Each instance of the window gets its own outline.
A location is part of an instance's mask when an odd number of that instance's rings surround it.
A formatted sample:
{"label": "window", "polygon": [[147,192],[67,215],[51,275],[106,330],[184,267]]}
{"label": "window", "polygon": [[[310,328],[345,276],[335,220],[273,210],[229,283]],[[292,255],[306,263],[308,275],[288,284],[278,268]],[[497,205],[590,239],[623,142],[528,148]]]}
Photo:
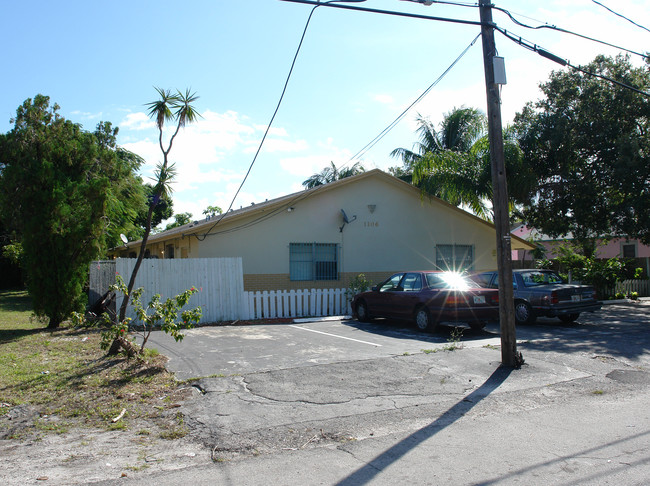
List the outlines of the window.
{"label": "window", "polygon": [[438,269],[446,271],[454,271],[459,272],[472,270],[474,266],[474,249],[473,245],[436,245],[436,265]]}
{"label": "window", "polygon": [[636,245],[632,244],[623,244],[622,247],[622,257],[625,258],[635,258],[636,256]]}
{"label": "window", "polygon": [[338,245],[327,243],[290,243],[290,280],[295,281],[324,280],[338,280]]}
{"label": "window", "polygon": [[412,291],[414,292],[422,290],[422,280],[420,274],[408,273],[404,278],[402,282],[402,286],[404,291]]}

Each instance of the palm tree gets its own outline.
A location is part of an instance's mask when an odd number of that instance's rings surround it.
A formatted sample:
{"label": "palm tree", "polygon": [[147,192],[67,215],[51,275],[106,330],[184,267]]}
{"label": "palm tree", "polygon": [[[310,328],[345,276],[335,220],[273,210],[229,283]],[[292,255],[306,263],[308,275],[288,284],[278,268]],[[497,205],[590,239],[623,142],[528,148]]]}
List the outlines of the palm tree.
{"label": "palm tree", "polygon": [[[141,242],[140,251],[133,270],[119,312],[119,322],[123,322],[125,318],[129,297],[133,289],[138,271],[145,253],[146,246],[151,230],[151,226],[154,209],[161,199],[171,193],[171,184],[176,174],[174,164],[170,164],[168,159],[174,140],[181,128],[185,127],[187,123],[195,122],[201,116],[193,105],[199,96],[187,89],[185,93],[179,91],[173,93],[169,90],[164,90],[160,88],[155,88],[161,98],[145,105],[149,108],[149,117],[154,119],[159,132],[159,145],[163,155],[163,161],[159,163],[155,172],[155,178],[156,182],[153,193],[150,199],[144,235]],[[175,122],[176,127],[168,142],[166,149],[163,140],[163,129],[166,122]],[[118,338],[113,343],[108,354],[116,354],[124,343]]]}
{"label": "palm tree", "polygon": [[[393,174],[417,186],[424,192],[442,199],[454,205],[467,207],[477,216],[490,220],[492,216],[488,201],[492,199],[491,170],[489,150],[489,141],[486,134],[486,116],[477,109],[463,107],[457,108],[446,114],[437,132],[431,121],[418,116],[420,140],[415,144],[413,152],[402,148],[395,149],[390,155],[402,158],[405,167],[390,169]],[[528,194],[531,182],[531,172],[526,169],[521,151],[512,130],[506,129],[504,133],[504,148],[510,200],[512,209],[515,203],[524,201]]]}
{"label": "palm tree", "polygon": [[301,184],[307,189],[310,189],[322,185],[365,172],[365,168],[358,162],[351,166],[346,168],[338,169],[333,162],[330,162],[330,166],[326,167],[319,173],[312,175]]}

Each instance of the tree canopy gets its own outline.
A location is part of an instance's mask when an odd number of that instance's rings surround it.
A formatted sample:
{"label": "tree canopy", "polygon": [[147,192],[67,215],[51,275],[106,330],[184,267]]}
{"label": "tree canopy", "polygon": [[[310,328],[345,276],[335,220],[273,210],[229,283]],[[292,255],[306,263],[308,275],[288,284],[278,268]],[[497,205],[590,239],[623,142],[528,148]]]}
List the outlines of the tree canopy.
{"label": "tree canopy", "polygon": [[339,169],[332,161],[329,166],[325,167],[321,172],[311,176],[302,183],[305,189],[309,189],[332,182],[339,180],[365,172],[365,168],[358,162],[349,167]]}
{"label": "tree canopy", "polygon": [[18,108],[13,130],[0,136],[0,207],[3,223],[11,229],[14,239],[23,245],[22,266],[36,315],[49,317],[49,327],[55,328],[74,311],[82,307],[82,290],[87,278],[89,261],[101,256],[113,233],[123,232],[120,219],[128,219],[133,210],[123,198],[130,196],[140,183],[133,173],[141,162],[137,156],[118,147],[116,143],[117,128],[113,128],[110,123],[100,123],[94,132],[84,131],[81,126],[63,118],[57,113],[59,105],[50,106],[49,97],[38,94],[34,99],[28,99]]}
{"label": "tree canopy", "polygon": [[[418,116],[418,129],[419,139],[412,150],[400,148],[394,150],[391,155],[402,159],[404,167],[390,169],[392,174],[419,187],[423,192],[440,198],[456,206],[465,206],[477,215],[485,219],[491,219],[491,207],[489,203],[492,197],[492,187],[489,143],[486,133],[486,116],[476,108],[460,107],[446,113],[438,129],[427,119]],[[510,129],[504,131],[504,150],[511,206],[526,199],[530,185],[530,174],[525,165],[520,148]]]}
{"label": "tree canopy", "polygon": [[[536,184],[527,202],[524,216],[527,223],[552,236],[572,234],[577,239],[586,239],[598,236],[625,235],[650,243],[650,97],[579,71],[560,71],[551,73],[550,80],[540,86],[543,97],[535,102],[528,103],[515,119],[515,127],[527,162],[535,175]],[[650,91],[650,64],[635,68],[625,56],[614,58],[599,56],[583,70],[604,76],[646,92]]]}

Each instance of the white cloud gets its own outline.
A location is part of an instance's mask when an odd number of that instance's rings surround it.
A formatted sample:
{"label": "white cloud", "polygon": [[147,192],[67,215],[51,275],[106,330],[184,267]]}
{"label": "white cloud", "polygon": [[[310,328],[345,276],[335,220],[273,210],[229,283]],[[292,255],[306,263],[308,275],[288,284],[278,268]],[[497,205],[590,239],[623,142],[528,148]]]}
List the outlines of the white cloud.
{"label": "white cloud", "polygon": [[155,128],[155,123],[145,113],[141,112],[135,113],[130,113],[126,115],[125,119],[121,122],[120,127],[131,130],[142,130]]}
{"label": "white cloud", "polygon": [[75,115],[76,116],[80,116],[86,119],[91,120],[100,119],[102,116],[102,112],[92,113],[88,112],[84,112],[77,110],[71,112],[71,114]]}
{"label": "white cloud", "polygon": [[[304,140],[297,140],[293,141],[289,140],[282,140],[271,138],[267,138],[264,143],[261,151],[269,153],[278,152],[295,152],[304,151],[309,149],[309,144]],[[249,147],[245,149],[244,152],[250,154],[254,154],[257,150],[259,146],[260,140],[256,140],[248,142]]]}

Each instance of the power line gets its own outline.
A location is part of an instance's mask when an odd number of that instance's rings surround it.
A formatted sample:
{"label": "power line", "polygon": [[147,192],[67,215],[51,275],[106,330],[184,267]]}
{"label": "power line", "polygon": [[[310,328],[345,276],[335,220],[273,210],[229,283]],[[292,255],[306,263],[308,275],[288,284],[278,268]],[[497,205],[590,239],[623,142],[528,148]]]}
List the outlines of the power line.
{"label": "power line", "polygon": [[512,22],[519,26],[533,30],[546,29],[553,30],[568,34],[594,42],[621,50],[644,58],[648,58],[648,55],[598,39],[575,32],[546,23],[542,25],[532,26],[524,23],[518,20],[507,10],[499,7],[493,6],[493,8],[506,14]]}
{"label": "power line", "polygon": [[451,70],[477,41],[481,34],[478,34],[471,42],[438,78],[427,88],[401,113],[383,130],[372,140],[347,161],[342,167],[344,167],[354,160],[363,156],[398,124],[410,110],[426,96]]}
{"label": "power line", "polygon": [[636,26],[649,32],[650,32],[650,29],[649,29],[644,26],[639,24],[625,16],[621,14],[616,12],[610,8],[598,1],[594,0],[592,0],[593,2],[594,3],[604,8],[613,14],[622,18],[626,20]]}
{"label": "power line", "polygon": [[638,88],[626,84],[606,76],[588,71],[581,67],[573,65],[567,60],[554,54],[538,45],[524,39],[522,37],[511,34],[507,30],[495,27],[500,33],[510,40],[523,47],[537,53],[543,57],[546,58],[563,66],[568,66],[587,75],[602,79],[650,98],[650,93],[644,91]]}
{"label": "power line", "polygon": [[210,228],[204,235],[202,240],[197,234],[192,234],[201,242],[222,220],[230,211],[236,199],[248,177],[255,163],[281,105],[294,69],[296,62],[308,29],[312,17],[316,9],[320,6],[326,5],[341,1],[356,2],[364,2],[367,0],[330,0],[329,2],[321,3],[314,6],[309,15],[304,28],[297,48],[276,107],[268,124],[255,154],[242,181],[234,195],[228,208]]}
{"label": "power line", "polygon": [[469,25],[481,26],[483,24],[479,21],[474,21],[442,17],[430,16],[412,13],[386,10],[352,6],[350,5],[329,3],[322,3],[310,0],[280,0],[287,2],[319,6],[325,6],[334,8],[389,15],[395,16],[428,20],[435,20],[445,22]]}

